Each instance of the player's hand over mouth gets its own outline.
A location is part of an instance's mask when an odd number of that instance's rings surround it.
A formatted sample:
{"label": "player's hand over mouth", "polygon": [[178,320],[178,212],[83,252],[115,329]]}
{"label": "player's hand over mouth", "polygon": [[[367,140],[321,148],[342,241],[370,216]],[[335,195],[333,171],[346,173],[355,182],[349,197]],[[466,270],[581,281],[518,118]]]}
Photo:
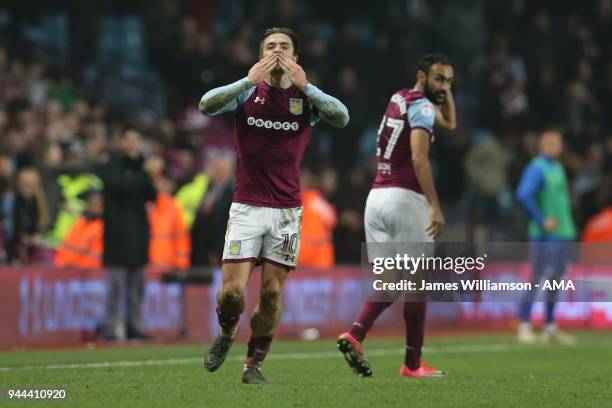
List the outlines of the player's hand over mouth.
{"label": "player's hand over mouth", "polygon": [[269,55],[261,59],[249,70],[248,75],[248,79],[252,85],[256,85],[263,81],[266,77],[274,68],[277,64],[278,60],[278,56],[275,54],[269,54]]}
{"label": "player's hand over mouth", "polygon": [[286,56],[281,56],[279,62],[280,65],[283,69],[289,78],[292,83],[302,91],[309,83],[306,77],[306,74],[302,67],[298,64],[292,59]]}

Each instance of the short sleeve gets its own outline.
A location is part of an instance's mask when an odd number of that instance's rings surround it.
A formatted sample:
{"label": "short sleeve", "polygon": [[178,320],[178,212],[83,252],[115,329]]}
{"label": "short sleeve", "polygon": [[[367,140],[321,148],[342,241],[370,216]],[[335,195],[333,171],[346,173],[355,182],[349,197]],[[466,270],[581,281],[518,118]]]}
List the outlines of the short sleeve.
{"label": "short sleeve", "polygon": [[408,122],[411,128],[411,129],[420,128],[426,130],[428,133],[433,134],[433,128],[435,117],[435,108],[431,102],[424,98],[416,101],[410,104],[407,114],[408,118]]}

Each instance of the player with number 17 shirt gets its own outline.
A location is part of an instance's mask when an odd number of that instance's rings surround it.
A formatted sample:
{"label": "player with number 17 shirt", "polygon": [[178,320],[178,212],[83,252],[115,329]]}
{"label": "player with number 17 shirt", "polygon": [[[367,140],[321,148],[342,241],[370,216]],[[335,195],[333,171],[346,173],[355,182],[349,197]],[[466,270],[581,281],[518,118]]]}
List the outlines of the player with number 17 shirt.
{"label": "player with number 17 shirt", "polygon": [[[364,217],[368,256],[370,262],[379,257],[394,257],[398,250],[391,243],[430,243],[443,231],[444,221],[434,184],[428,155],[433,136],[434,123],[445,128],[454,129],[456,122],[454,102],[450,89],[453,79],[453,68],[444,56],[437,54],[429,54],[422,59],[418,68],[416,85],[411,89],[402,89],[392,95],[379,128],[377,142],[377,175],[367,199]],[[337,346],[354,372],[362,376],[372,376],[372,370],[363,353],[362,343],[377,317],[400,296],[399,292],[372,291],[368,296],[349,331],[341,334],[337,341]],[[406,330],[406,354],[399,374],[406,377],[426,377],[445,376],[444,372],[431,367],[420,360],[424,336],[426,301],[407,299],[404,304],[404,318]],[[432,249],[426,244],[422,247],[427,251]],[[420,251],[411,256],[421,256]],[[397,271],[388,271],[391,275]]]}

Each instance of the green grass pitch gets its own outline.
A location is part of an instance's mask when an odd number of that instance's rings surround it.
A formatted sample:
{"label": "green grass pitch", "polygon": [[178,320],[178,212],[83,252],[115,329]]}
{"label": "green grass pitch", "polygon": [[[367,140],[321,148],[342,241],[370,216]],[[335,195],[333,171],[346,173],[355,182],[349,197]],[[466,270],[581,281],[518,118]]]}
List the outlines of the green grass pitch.
{"label": "green grass pitch", "polygon": [[[201,363],[206,346],[134,346],[85,350],[23,351],[0,353],[0,388],[4,394],[0,399],[0,405],[20,407],[30,406],[85,407],[333,407],[535,407],[597,407],[612,406],[612,333],[578,333],[579,345],[572,347],[539,345],[518,346],[511,335],[478,335],[450,337],[433,337],[427,341],[424,357],[427,362],[449,372],[449,378],[405,379],[398,376],[403,357],[401,338],[390,340],[370,339],[364,344],[374,370],[374,377],[363,379],[353,374],[337,351],[333,340],[305,342],[291,341],[275,341],[263,371],[271,383],[267,385],[244,385],[240,383],[245,344],[235,344],[228,360],[216,373],[205,372]],[[53,401],[13,401],[6,398],[6,390],[11,388],[22,389],[43,389],[62,388],[68,390],[68,399]]]}

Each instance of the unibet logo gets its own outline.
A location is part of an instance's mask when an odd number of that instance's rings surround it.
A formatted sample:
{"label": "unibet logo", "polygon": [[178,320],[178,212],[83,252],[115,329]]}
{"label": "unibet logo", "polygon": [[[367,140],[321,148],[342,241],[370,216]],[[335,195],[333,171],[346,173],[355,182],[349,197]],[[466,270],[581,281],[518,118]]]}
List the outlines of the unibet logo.
{"label": "unibet logo", "polygon": [[299,130],[299,126],[298,122],[287,122],[273,121],[260,119],[256,119],[252,116],[247,118],[247,124],[251,126],[262,127],[268,129],[281,130],[281,129],[286,131],[291,130],[295,131]]}

